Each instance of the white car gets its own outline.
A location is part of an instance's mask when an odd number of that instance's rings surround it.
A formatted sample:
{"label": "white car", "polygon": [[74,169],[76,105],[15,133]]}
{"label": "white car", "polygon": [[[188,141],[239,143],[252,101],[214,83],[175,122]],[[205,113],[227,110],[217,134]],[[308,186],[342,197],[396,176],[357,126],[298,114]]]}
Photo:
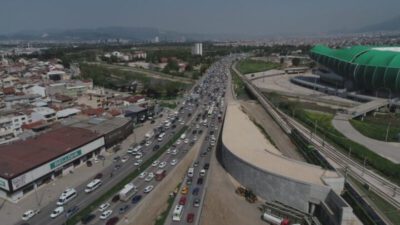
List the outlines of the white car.
{"label": "white car", "polygon": [[60,214],[64,212],[64,207],[60,206],[55,209],[53,211],[50,216],[51,218],[55,218],[60,215]]}
{"label": "white car", "polygon": [[157,160],[153,162],[152,165],[154,167],[159,166],[157,165],[161,162]]}
{"label": "white car", "polygon": [[168,148],[166,151],[167,154],[170,154],[171,152],[171,148]]}
{"label": "white car", "polygon": [[138,159],[142,158],[143,155],[140,153],[141,154],[137,154],[135,157],[135,159]]}
{"label": "white car", "polygon": [[28,220],[34,216],[39,213],[39,210],[30,210],[26,211],[22,216],[22,220],[24,221],[27,221]]}
{"label": "white car", "polygon": [[175,148],[172,152],[172,155],[176,155],[178,152],[177,148],[176,150]]}
{"label": "white car", "polygon": [[121,162],[124,163],[128,161],[129,157],[130,156],[126,155],[122,157]]}
{"label": "white car", "polygon": [[144,193],[148,193],[152,191],[154,187],[153,185],[151,185],[147,186],[144,190]]}
{"label": "white car", "polygon": [[181,140],[177,140],[176,145],[177,145],[181,144]]}
{"label": "white car", "polygon": [[164,168],[167,164],[168,163],[164,161],[162,162],[157,166],[160,168]]}
{"label": "white car", "polygon": [[189,139],[187,137],[185,140],[184,138],[184,143],[187,143],[185,144],[189,143]]}
{"label": "white car", "polygon": [[145,146],[149,146],[153,143],[151,141],[147,141],[145,144]]}
{"label": "white car", "polygon": [[102,212],[107,209],[110,205],[110,203],[106,202],[108,203],[104,203],[99,206],[98,210],[101,212]]}
{"label": "white car", "polygon": [[154,177],[154,175],[151,171],[145,179],[146,182],[150,182]]}
{"label": "white car", "polygon": [[177,164],[177,159],[173,159],[173,160],[169,163],[173,166]]}
{"label": "white car", "polygon": [[181,120],[180,125],[184,125],[184,123],[186,122],[182,121]]}
{"label": "white car", "polygon": [[104,211],[100,216],[100,219],[104,220],[108,218],[112,213],[114,211],[110,210],[108,210]]}
{"label": "white car", "polygon": [[142,159],[138,159],[138,160],[134,162],[135,167],[136,166],[138,166],[144,161]]}
{"label": "white car", "polygon": [[142,172],[139,176],[139,178],[143,179],[147,176],[147,172]]}
{"label": "white car", "polygon": [[197,141],[198,140],[197,136],[194,136],[193,141]]}

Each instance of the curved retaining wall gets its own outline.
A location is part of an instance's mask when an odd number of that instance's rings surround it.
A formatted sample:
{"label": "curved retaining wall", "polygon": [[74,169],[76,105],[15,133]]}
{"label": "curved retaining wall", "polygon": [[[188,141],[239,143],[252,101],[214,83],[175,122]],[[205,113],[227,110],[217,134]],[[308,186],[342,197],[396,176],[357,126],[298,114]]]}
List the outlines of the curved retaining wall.
{"label": "curved retaining wall", "polygon": [[251,189],[254,193],[268,201],[278,201],[293,207],[304,212],[309,212],[310,203],[317,205],[326,198],[331,188],[322,186],[304,183],[263,170],[246,162],[227,149],[223,143],[221,143],[220,154],[220,159],[221,163],[228,172],[239,182],[244,186]]}

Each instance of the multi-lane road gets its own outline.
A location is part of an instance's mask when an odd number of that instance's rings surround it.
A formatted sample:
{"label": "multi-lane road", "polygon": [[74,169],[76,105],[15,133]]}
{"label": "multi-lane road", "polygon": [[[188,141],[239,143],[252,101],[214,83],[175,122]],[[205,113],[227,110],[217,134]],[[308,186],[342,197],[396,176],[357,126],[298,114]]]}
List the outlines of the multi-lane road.
{"label": "multi-lane road", "polygon": [[189,169],[187,174],[182,183],[168,216],[165,224],[169,225],[186,224],[198,224],[200,219],[205,195],[206,193],[209,174],[209,168],[211,157],[216,147],[219,134],[221,129],[226,107],[226,101],[224,95],[228,81],[227,72],[230,63],[229,61],[222,64],[218,64],[212,68],[212,74],[214,75],[205,81],[204,88],[208,95],[209,108],[210,107],[214,106],[213,111],[205,111],[206,115],[207,123],[202,124],[206,129],[206,137],[201,147],[201,150]]}

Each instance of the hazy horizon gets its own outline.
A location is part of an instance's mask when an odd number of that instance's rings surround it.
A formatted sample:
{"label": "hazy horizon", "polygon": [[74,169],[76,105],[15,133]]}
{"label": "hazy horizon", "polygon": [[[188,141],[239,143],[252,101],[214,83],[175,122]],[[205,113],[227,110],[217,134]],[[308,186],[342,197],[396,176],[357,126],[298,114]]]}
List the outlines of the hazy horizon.
{"label": "hazy horizon", "polygon": [[350,30],[377,23],[399,16],[400,1],[390,0],[377,1],[373,0],[341,0],[331,1],[309,0],[256,0],[248,1],[232,0],[228,2],[220,0],[205,0],[201,1],[179,0],[140,0],[132,1],[118,0],[114,1],[104,0],[87,0],[83,1],[73,0],[66,1],[54,0],[38,0],[34,1],[16,0],[3,0],[0,9],[0,34],[11,33],[26,30],[62,29],[92,28],[112,26],[131,27],[150,27],[174,31],[189,33],[220,34],[235,34],[258,35],[322,33],[337,30]]}

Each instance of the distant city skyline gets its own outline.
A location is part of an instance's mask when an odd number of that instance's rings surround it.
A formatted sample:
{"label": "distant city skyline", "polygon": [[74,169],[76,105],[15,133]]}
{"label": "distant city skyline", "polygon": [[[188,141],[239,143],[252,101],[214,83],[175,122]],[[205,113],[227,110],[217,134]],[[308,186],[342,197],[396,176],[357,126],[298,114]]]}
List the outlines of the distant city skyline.
{"label": "distant city skyline", "polygon": [[224,1],[220,0],[204,0],[200,1],[180,0],[138,0],[130,1],[118,0],[114,1],[104,0],[71,0],[67,1],[55,0],[38,0],[34,1],[16,0],[3,0],[0,9],[0,34],[10,33],[27,30],[90,28],[109,26],[140,27],[152,27],[167,30],[190,33],[219,34],[237,34],[256,35],[321,33],[338,30],[350,30],[377,23],[399,16],[400,1],[392,0],[339,0],[331,1],[309,0],[253,0],[249,1],[239,0]]}

